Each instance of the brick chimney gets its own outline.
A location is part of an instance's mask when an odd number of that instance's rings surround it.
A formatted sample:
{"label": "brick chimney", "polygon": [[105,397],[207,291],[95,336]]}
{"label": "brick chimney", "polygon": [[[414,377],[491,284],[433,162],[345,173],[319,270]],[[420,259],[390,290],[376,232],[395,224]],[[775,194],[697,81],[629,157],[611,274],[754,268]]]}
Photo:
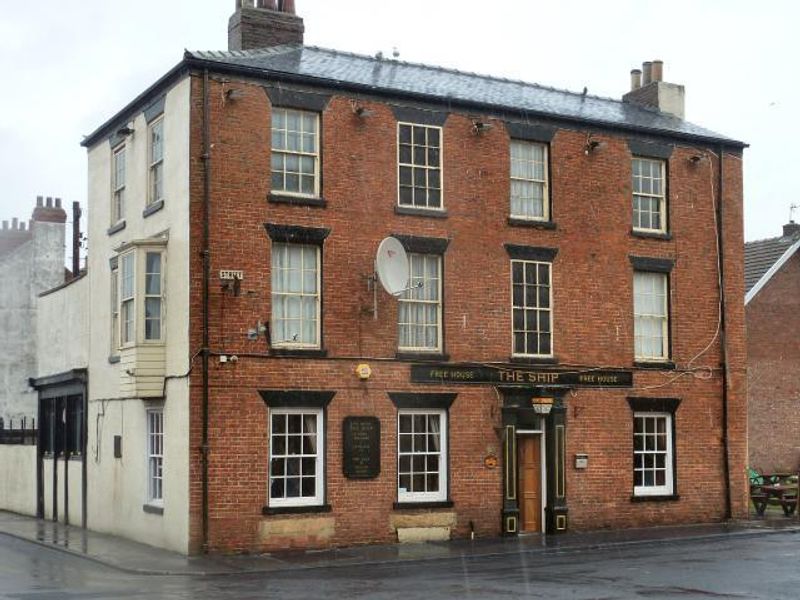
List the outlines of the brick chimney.
{"label": "brick chimney", "polygon": [[800,237],[800,224],[795,223],[792,219],[790,222],[783,225],[783,237],[792,238]]}
{"label": "brick chimney", "polygon": [[661,111],[683,119],[685,114],[685,86],[663,82],[663,62],[659,60],[643,62],[642,72],[637,69],[631,71],[631,90],[623,96],[623,101],[655,108]]}
{"label": "brick chimney", "polygon": [[37,203],[32,215],[32,220],[38,222],[65,223],[67,219],[67,215],[65,211],[62,207],[62,203],[61,198],[46,197],[46,201],[42,196],[37,196]]}
{"label": "brick chimney", "polygon": [[235,13],[230,17],[228,27],[228,50],[245,50],[271,47],[286,44],[303,44],[304,38],[304,20],[295,14],[295,0],[236,0],[236,6]]}

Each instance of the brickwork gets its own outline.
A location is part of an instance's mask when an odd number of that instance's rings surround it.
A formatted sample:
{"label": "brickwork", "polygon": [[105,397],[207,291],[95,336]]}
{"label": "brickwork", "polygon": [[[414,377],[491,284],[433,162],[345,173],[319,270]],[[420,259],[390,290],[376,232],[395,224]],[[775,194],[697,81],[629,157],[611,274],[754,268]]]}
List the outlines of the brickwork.
{"label": "brickwork", "polygon": [[[451,239],[444,257],[444,350],[452,362],[507,363],[511,355],[510,264],[503,243],[558,248],[553,268],[554,348],[559,366],[586,365],[633,369],[632,267],[628,255],[674,259],[670,283],[672,358],[679,367],[674,371],[635,370],[633,390],[575,390],[567,394],[567,489],[570,525],[573,530],[714,521],[726,517],[721,350],[714,202],[717,162],[713,154],[697,165],[689,159],[698,149],[677,146],[669,162],[670,240],[644,239],[631,235],[631,156],[625,137],[594,131],[602,146],[586,155],[587,131],[560,126],[550,146],[553,230],[508,225],[509,139],[502,122],[481,116],[494,127],[479,135],[473,134],[471,115],[452,111],[443,130],[444,219],[397,214],[396,118],[387,103],[360,100],[369,116],[354,115],[349,98],[335,95],[321,117],[323,208],[269,203],[270,103],[262,87],[253,83],[233,82],[242,95],[226,103],[221,82],[211,81],[211,347],[214,352],[238,355],[238,362],[222,364],[212,356],[210,372],[210,546],[213,551],[268,550],[277,545],[307,547],[397,540],[391,522],[396,494],[396,412],[387,391],[458,392],[449,414],[450,509],[457,514],[454,536],[467,536],[471,521],[479,536],[500,533],[501,469],[484,467],[484,456],[499,453],[500,397],[491,386],[429,386],[409,383],[409,363],[396,360],[397,303],[381,290],[376,321],[367,284],[379,240],[392,233]],[[326,491],[335,526],[332,537],[259,538],[260,522],[308,518],[308,514],[261,516],[268,496],[267,410],[258,389],[303,389],[336,391],[326,413]],[[270,358],[265,340],[247,341],[246,330],[270,318],[270,241],[263,227],[266,222],[332,229],[323,246],[323,343],[327,359]],[[741,159],[725,158],[724,232],[730,464],[733,516],[745,515],[746,424],[743,327]],[[632,418],[627,396],[681,398],[676,417],[677,499],[666,502],[632,502]],[[196,77],[193,85],[191,197],[191,347],[202,346],[202,216],[203,212],[202,81]],[[351,415],[379,417],[382,429],[380,477],[366,481],[345,480],[341,474],[341,420]],[[201,373],[198,364],[191,376],[191,549],[198,550],[201,539]],[[241,296],[224,294],[215,275],[221,269],[244,269]],[[358,381],[353,369],[360,361],[369,363],[374,372],[367,382]],[[575,471],[571,458],[580,451],[589,454],[589,469]]]}

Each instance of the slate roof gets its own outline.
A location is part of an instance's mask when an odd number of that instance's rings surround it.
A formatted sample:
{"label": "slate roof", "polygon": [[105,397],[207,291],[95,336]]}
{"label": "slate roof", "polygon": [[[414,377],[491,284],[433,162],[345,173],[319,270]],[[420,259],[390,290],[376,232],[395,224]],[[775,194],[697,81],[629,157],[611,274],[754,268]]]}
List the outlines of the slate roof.
{"label": "slate roof", "polygon": [[745,289],[748,293],[767,272],[798,240],[798,235],[784,236],[745,243]]}
{"label": "slate roof", "polygon": [[475,104],[518,112],[521,118],[528,116],[548,116],[707,141],[715,141],[740,146],[745,144],[657,110],[616,100],[555,89],[534,84],[425,65],[359,55],[311,46],[285,45],[271,48],[240,51],[186,51],[185,60],[245,70],[257,75],[297,78],[337,87],[351,88],[362,91],[390,92],[398,95],[407,94],[439,101],[446,98],[455,103]]}

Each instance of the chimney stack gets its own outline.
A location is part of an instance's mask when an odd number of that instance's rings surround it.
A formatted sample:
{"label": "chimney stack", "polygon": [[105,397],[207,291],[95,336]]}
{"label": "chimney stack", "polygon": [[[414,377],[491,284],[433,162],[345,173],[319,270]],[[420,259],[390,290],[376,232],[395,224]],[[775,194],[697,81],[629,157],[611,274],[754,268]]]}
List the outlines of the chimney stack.
{"label": "chimney stack", "polygon": [[303,19],[297,16],[294,0],[236,0],[236,7],[235,12],[230,18],[228,26],[228,50],[246,50],[272,47],[288,44],[303,44],[304,38],[304,26]]}
{"label": "chimney stack", "polygon": [[663,61],[657,60],[644,62],[642,66],[642,73],[641,84],[637,85],[639,71],[635,69],[631,71],[631,90],[623,96],[623,101],[629,103],[653,108],[681,119],[685,119],[685,86],[663,82]]}
{"label": "chimney stack", "polygon": [[40,222],[65,223],[67,219],[66,213],[62,207],[61,198],[57,198],[37,196],[36,205],[32,215],[32,221]]}
{"label": "chimney stack", "polygon": [[783,237],[790,237],[792,238],[800,236],[800,225],[791,220],[791,221],[783,226]]}

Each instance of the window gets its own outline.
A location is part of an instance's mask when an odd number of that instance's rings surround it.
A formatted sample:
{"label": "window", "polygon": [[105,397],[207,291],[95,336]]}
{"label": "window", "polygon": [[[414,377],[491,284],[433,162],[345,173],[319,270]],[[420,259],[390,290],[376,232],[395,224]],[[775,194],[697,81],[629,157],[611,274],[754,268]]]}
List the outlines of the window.
{"label": "window", "polygon": [[669,325],[667,299],[668,282],[666,273],[634,271],[634,326],[635,356],[636,360],[651,361],[667,360],[669,354]]}
{"label": "window", "polygon": [[135,254],[131,252],[121,256],[121,276],[119,298],[120,296],[120,316],[121,320],[120,335],[121,346],[135,343],[135,300]]}
{"label": "window", "polygon": [[424,254],[409,253],[409,288],[399,298],[398,310],[399,324],[399,349],[407,351],[437,351],[441,349],[441,323],[442,317],[441,288],[441,256]]}
{"label": "window", "polygon": [[111,223],[114,224],[124,219],[125,209],[125,191],[126,169],[126,149],[124,145],[113,151],[112,170],[112,195],[111,218]]}
{"label": "window", "polygon": [[551,264],[546,262],[519,260],[512,260],[512,311],[513,355],[552,356],[552,313]]}
{"label": "window", "polygon": [[441,148],[441,128],[437,127],[399,123],[398,130],[399,206],[442,210]]}
{"label": "window", "polygon": [[634,475],[634,495],[638,496],[661,495],[673,495],[673,460],[672,413],[648,412],[636,412],[634,416],[634,441],[633,445]]}
{"label": "window", "polygon": [[147,420],[147,443],[148,465],[148,503],[159,505],[163,503],[163,494],[164,422],[163,408],[148,410],[146,414]]}
{"label": "window", "polygon": [[144,322],[145,328],[145,341],[158,341],[162,339],[161,331],[162,319],[162,267],[161,263],[162,257],[161,253],[155,252],[147,252],[145,256],[145,318]]}
{"label": "window", "polygon": [[149,205],[164,199],[164,123],[163,116],[150,124],[148,132],[149,136],[149,191],[147,201]]}
{"label": "window", "polygon": [[445,501],[447,497],[447,412],[443,410],[403,410],[398,412],[398,502],[409,502]]}
{"label": "window", "polygon": [[317,113],[277,108],[272,112],[272,144],[271,165],[272,191],[305,196],[319,196],[319,150],[318,135],[319,119]]}
{"label": "window", "polygon": [[116,267],[111,270],[110,283],[110,297],[111,301],[110,306],[111,322],[110,341],[110,353],[112,356],[117,355],[120,344],[119,299],[119,290],[118,286],[119,276],[119,271]]}
{"label": "window", "polygon": [[323,411],[319,409],[275,409],[270,410],[270,486],[269,491],[270,507],[322,505],[323,501]]}
{"label": "window", "polygon": [[512,140],[510,145],[511,185],[511,217],[515,218],[545,221],[549,220],[547,163],[548,153],[546,144]]}
{"label": "window", "polygon": [[281,243],[274,243],[272,251],[272,345],[277,346],[288,346],[302,348],[318,348],[320,344],[320,300],[319,289],[320,285],[319,246]]}
{"label": "window", "polygon": [[634,158],[632,163],[633,177],[632,185],[633,193],[633,226],[634,230],[666,232],[666,205],[665,182],[665,161],[641,158]]}

